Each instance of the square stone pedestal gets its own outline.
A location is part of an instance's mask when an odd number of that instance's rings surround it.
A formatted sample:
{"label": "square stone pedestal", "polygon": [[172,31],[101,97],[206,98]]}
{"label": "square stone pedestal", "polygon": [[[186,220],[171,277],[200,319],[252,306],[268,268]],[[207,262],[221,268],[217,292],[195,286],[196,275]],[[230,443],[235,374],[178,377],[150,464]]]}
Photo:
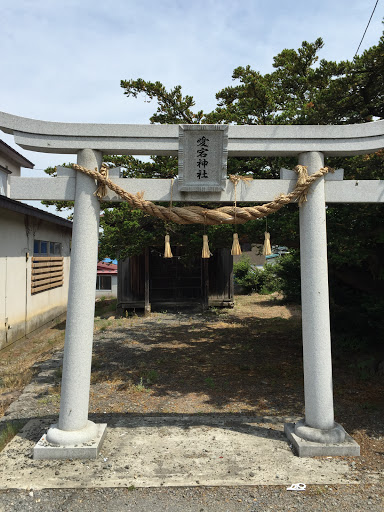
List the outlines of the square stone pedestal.
{"label": "square stone pedestal", "polygon": [[305,440],[297,436],[294,431],[295,423],[286,423],[284,426],[284,430],[285,434],[294,447],[299,457],[330,456],[360,456],[360,446],[353,440],[351,436],[346,433],[345,440],[343,443],[328,444],[326,443],[319,443]]}
{"label": "square stone pedestal", "polygon": [[33,454],[33,459],[96,459],[98,455],[106,433],[107,424],[97,424],[97,434],[95,438],[90,441],[73,445],[63,446],[52,445],[46,441],[46,434],[44,434],[34,447]]}

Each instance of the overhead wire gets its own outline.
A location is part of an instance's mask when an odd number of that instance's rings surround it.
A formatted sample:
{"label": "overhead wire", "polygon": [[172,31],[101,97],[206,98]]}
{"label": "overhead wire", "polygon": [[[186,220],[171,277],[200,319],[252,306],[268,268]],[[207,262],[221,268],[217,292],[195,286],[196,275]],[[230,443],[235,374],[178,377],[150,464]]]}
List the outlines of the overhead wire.
{"label": "overhead wire", "polygon": [[360,42],[355,54],[354,57],[356,57],[358,53],[365,36],[366,33],[372,19],[374,13],[378,4],[378,1],[380,0],[376,0],[376,2],[370,17],[366,27],[363,35]]}

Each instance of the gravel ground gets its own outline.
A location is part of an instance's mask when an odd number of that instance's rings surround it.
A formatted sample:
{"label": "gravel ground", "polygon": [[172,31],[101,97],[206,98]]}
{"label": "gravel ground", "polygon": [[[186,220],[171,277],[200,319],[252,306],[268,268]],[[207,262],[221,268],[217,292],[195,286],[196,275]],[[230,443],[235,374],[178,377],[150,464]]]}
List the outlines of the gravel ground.
{"label": "gravel ground", "polygon": [[274,510],[275,512],[304,511],[318,512],[343,510],[343,512],[350,512],[358,510],[376,512],[383,512],[384,508],[382,486],[350,486],[346,487],[312,486],[303,492],[288,491],[284,488],[275,486],[207,488],[119,489],[50,490],[23,492],[13,490],[0,493],[0,512],[48,511],[90,511],[95,512],[108,510],[130,512],[166,511],[171,512],[233,512]]}
{"label": "gravel ground", "polygon": [[[282,388],[280,374],[272,380],[273,368],[269,367],[267,376],[260,373],[264,365],[263,346],[273,349],[268,327],[270,318],[290,319],[290,314],[286,309],[266,308],[266,304],[260,304],[259,316],[267,321],[253,325],[252,337],[257,338],[257,331],[261,333],[264,343],[255,350],[255,361],[262,361],[259,367],[251,361],[252,347],[239,346],[237,352],[233,351],[226,368],[219,349],[225,347],[229,326],[235,334],[237,326],[241,338],[248,342],[243,329],[245,321],[250,328],[247,313],[234,319],[222,317],[208,321],[210,333],[203,340],[201,315],[186,329],[187,317],[169,314],[130,321],[129,330],[121,325],[117,328],[111,325],[95,334],[95,359],[99,366],[95,368],[91,394],[91,412],[101,414],[106,408],[117,413],[129,406],[131,413],[165,413],[216,412],[219,408],[228,407],[230,413],[272,415],[285,412],[284,407],[297,414],[302,414],[301,381],[297,386],[296,363],[286,368],[285,346],[277,344],[276,358],[281,349],[280,373],[285,370],[286,388]],[[383,417],[379,402],[375,401],[380,389],[371,384],[350,383],[347,376],[340,376],[335,386],[341,422],[362,447],[362,457],[349,459],[349,464],[359,470],[358,483],[353,485],[309,485],[305,491],[287,491],[285,486],[164,488],[92,489],[0,490],[0,511],[99,511],[109,509],[115,511],[206,511],[219,512],[272,510],[277,511],[335,511],[343,508],[343,512],[365,511],[384,512],[384,446]],[[52,360],[42,365],[42,371],[11,406],[3,420],[57,415],[59,405],[54,390],[57,385],[57,371],[62,357],[59,352]],[[195,380],[188,379],[190,390],[185,389],[185,374],[175,375],[181,357],[190,365],[196,363],[192,373]],[[157,380],[144,392],[138,390],[138,384],[150,369]],[[133,356],[134,365],[130,367],[123,357],[127,348]],[[167,365],[159,358],[160,349],[173,357]],[[121,374],[128,373],[131,384],[126,389],[122,385]],[[158,358],[158,366],[153,366],[148,358],[152,350]],[[198,340],[184,340],[181,336],[193,334],[198,329]],[[301,346],[299,341],[288,350],[299,352]],[[361,412],[358,399],[367,404],[365,410]],[[107,380],[111,368],[116,370],[113,379]],[[222,363],[216,367],[211,365],[211,359]],[[255,396],[262,396],[264,401],[255,402]],[[192,348],[199,357],[193,360]],[[257,303],[251,305],[254,316]],[[220,382],[220,376],[225,373],[225,381]],[[111,357],[113,339],[115,354]],[[228,384],[230,374],[235,379]],[[125,396],[116,392],[120,390],[126,392]],[[196,371],[207,372],[197,376]],[[233,338],[230,345],[237,346]],[[176,352],[179,343],[182,351]],[[229,397],[227,405],[223,398]]]}

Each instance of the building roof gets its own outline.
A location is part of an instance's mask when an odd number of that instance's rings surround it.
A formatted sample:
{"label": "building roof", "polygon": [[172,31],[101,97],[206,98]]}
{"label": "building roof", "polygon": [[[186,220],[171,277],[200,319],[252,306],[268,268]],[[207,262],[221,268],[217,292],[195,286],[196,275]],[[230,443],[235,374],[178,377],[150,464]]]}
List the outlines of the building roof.
{"label": "building roof", "polygon": [[106,274],[111,275],[117,274],[117,265],[113,263],[108,263],[103,261],[99,261],[97,265],[97,274],[100,275]]}
{"label": "building roof", "polygon": [[23,167],[29,168],[33,168],[34,164],[27,159],[7,144],[4,141],[0,140],[0,152],[2,153],[12,160],[18,164]]}
{"label": "building roof", "polygon": [[62,226],[72,229],[73,222],[50,213],[31,206],[9,198],[0,194],[0,208],[2,208],[22,214],[31,216],[42,220],[48,222]]}

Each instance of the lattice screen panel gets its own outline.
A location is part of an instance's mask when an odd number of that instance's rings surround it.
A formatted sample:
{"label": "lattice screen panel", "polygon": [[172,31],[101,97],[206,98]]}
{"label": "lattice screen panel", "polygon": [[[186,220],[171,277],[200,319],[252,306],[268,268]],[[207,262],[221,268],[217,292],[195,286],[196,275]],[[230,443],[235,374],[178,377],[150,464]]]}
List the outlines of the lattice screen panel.
{"label": "lattice screen panel", "polygon": [[54,288],[59,287],[63,285],[63,257],[32,257],[31,295]]}

